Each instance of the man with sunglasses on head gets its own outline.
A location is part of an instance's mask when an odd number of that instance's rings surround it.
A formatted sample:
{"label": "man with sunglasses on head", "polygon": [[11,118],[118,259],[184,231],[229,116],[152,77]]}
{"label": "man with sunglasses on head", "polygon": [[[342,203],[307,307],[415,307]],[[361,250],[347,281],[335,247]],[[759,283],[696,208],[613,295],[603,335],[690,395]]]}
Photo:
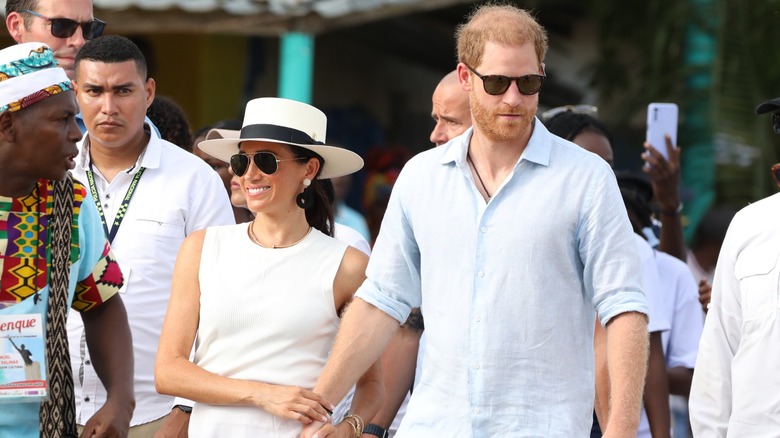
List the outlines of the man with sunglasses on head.
{"label": "man with sunglasses on head", "polygon": [[[168,414],[185,415],[182,410],[174,406],[174,398],[158,394],[155,389],[153,375],[155,357],[171,287],[173,267],[181,242],[192,232],[209,226],[234,223],[232,211],[220,177],[201,159],[160,138],[145,120],[146,111],[154,98],[156,86],[154,79],[148,77],[146,61],[138,47],[125,37],[108,35],[91,40],[82,47],[75,60],[75,92],[88,131],[79,145],[74,175],[84,181],[103,220],[103,228],[126,275],[126,287],[120,291],[127,307],[135,357],[134,378],[136,406],[131,423],[130,437],[150,437],[163,424]],[[83,326],[72,319],[67,327],[74,374],[78,424],[85,424],[105,397],[105,391],[97,379],[91,357],[83,348]]]}
{"label": "man with sunglasses on head", "polygon": [[[732,219],[721,248],[715,270],[709,306],[700,343],[692,385],[689,406],[692,431],[698,437],[776,437],[780,428],[780,417],[776,408],[780,405],[780,374],[777,367],[780,362],[780,265],[777,260],[780,253],[780,229],[777,224],[780,211],[780,193],[743,207]],[[759,104],[756,114],[772,113],[772,123],[775,133],[780,134],[780,97]]]}
{"label": "man with sunglasses on head", "polygon": [[[604,437],[635,437],[647,360],[647,303],[637,274],[640,270],[633,233],[611,168],[598,157],[548,132],[535,116],[544,76],[543,62],[547,47],[546,32],[527,11],[508,5],[487,4],[478,8],[458,31],[458,76],[462,89],[469,93],[473,127],[444,145],[419,154],[407,163],[397,180],[366,273],[367,277],[343,318],[330,360],[313,391],[337,401],[378,356],[413,307],[423,307],[427,340],[420,379],[398,432],[397,437],[448,436],[587,436],[591,428],[594,394],[593,323],[597,313],[606,327],[611,393],[609,421]],[[313,436],[319,424],[305,428],[304,437]]]}
{"label": "man with sunglasses on head", "polygon": [[81,47],[88,41],[101,35],[105,27],[105,22],[93,17],[93,6],[91,0],[7,0],[5,8],[6,16],[6,26],[11,36],[17,43],[34,42],[43,42],[51,48],[60,67],[64,69],[70,79],[74,79],[74,64],[76,55]]}

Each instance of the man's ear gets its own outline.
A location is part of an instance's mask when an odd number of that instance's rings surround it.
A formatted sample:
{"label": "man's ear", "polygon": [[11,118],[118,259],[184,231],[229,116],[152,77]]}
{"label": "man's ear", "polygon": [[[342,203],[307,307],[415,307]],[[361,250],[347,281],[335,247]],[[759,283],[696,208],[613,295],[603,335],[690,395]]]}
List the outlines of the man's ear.
{"label": "man's ear", "polygon": [[24,19],[19,12],[11,12],[6,18],[6,25],[10,36],[14,39],[17,44],[23,42],[22,39],[23,33],[26,29],[24,23]]}
{"label": "man's ear", "polygon": [[145,84],[145,92],[147,93],[146,106],[147,110],[154,100],[156,91],[156,83],[153,78],[148,78]]}
{"label": "man's ear", "polygon": [[15,139],[14,119],[14,115],[9,111],[3,111],[0,115],[0,138],[9,143],[13,143]]}
{"label": "man's ear", "polygon": [[457,64],[457,75],[460,86],[463,91],[470,91],[471,89],[470,77],[470,73],[468,69],[463,62]]}

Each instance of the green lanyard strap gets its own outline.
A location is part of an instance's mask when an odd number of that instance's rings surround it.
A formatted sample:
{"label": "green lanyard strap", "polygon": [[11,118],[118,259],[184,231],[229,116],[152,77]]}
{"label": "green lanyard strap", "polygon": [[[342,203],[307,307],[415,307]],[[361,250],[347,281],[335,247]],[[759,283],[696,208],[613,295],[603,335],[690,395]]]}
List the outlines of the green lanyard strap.
{"label": "green lanyard strap", "polygon": [[91,168],[86,171],[90,189],[92,195],[98,211],[100,215],[104,231],[110,244],[112,243],[117,233],[121,223],[125,216],[131,199],[137,187],[139,181],[145,169],[144,167],[141,167],[134,176],[116,215],[110,230],[108,228],[106,219],[95,183],[95,179]]}

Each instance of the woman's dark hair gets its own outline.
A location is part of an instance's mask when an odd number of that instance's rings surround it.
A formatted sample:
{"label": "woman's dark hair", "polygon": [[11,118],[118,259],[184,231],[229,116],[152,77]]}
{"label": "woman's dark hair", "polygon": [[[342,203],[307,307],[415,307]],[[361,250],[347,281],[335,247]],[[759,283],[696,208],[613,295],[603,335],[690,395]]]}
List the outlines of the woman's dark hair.
{"label": "woman's dark hair", "polygon": [[311,192],[313,204],[310,208],[305,209],[305,213],[308,224],[329,236],[333,236],[334,211],[326,191],[323,180],[317,178],[321,172],[324,165],[324,159],[318,154],[308,149],[291,145],[287,145],[295,157],[308,159],[315,158],[319,161],[320,165],[319,171],[306,190]]}
{"label": "woman's dark hair", "polygon": [[567,140],[572,141],[578,135],[584,131],[591,131],[605,136],[611,145],[613,143],[613,139],[605,124],[598,119],[586,114],[577,113],[569,111],[565,111],[553,117],[544,124],[551,133]]}

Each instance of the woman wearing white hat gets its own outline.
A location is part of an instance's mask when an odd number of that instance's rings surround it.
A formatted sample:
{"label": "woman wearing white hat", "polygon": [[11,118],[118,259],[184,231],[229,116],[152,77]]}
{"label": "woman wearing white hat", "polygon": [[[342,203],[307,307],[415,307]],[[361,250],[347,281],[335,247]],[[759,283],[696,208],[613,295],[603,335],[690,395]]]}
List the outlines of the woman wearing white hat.
{"label": "woman wearing white hat", "polygon": [[[254,436],[288,438],[299,435],[303,425],[327,417],[334,405],[308,389],[313,387],[325,363],[343,311],[364,278],[367,256],[332,238],[333,213],[319,180],[353,173],[361,168],[364,161],[350,150],[324,145],[327,117],[315,107],[286,99],[262,98],[249,101],[240,137],[204,141],[198,146],[210,155],[230,163],[255,219],[247,224],[211,228],[191,234],[182,245],[175,268],[171,296],[158,351],[155,376],[158,392],[195,400],[189,427],[190,436]],[[321,436],[345,437],[360,436],[364,418],[369,419],[378,409],[382,398],[377,365],[360,382],[350,415],[338,426],[326,425]],[[194,360],[188,360],[194,342]]]}

